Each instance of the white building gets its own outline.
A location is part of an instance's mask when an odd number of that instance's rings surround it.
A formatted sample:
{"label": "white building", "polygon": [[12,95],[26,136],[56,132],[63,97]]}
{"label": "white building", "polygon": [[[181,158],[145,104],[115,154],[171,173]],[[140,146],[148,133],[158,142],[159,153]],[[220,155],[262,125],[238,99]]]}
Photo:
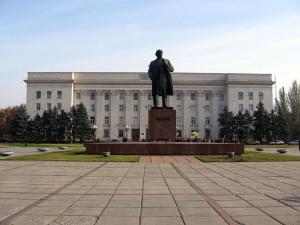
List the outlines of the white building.
{"label": "white building", "polygon": [[[27,98],[26,107],[30,116],[34,117],[37,113],[42,114],[44,110],[55,106],[68,112],[70,107],[81,102],[86,106],[91,122],[97,126],[96,137],[100,139],[118,139],[125,135],[125,127],[129,128],[127,134],[129,139],[136,140],[145,138],[147,134],[148,120],[148,110],[152,106],[151,81],[146,73],[127,72],[125,73],[103,72],[29,72],[27,81]],[[218,138],[218,114],[226,106],[235,113],[241,110],[253,111],[258,103],[262,101],[269,112],[273,108],[272,91],[273,82],[271,74],[249,74],[215,73],[172,73],[174,89],[174,96],[170,96],[168,100],[170,106],[176,110],[177,130],[182,136],[187,135],[192,131],[197,130],[204,137]]]}

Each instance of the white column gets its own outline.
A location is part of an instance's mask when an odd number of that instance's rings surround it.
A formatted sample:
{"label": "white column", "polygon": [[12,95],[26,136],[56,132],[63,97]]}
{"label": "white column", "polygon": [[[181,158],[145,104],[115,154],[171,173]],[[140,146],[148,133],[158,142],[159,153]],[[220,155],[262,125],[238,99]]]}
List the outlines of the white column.
{"label": "white column", "polygon": [[190,111],[190,103],[191,105],[190,93],[188,91],[184,91],[183,94],[183,105],[184,111],[183,115],[184,119],[183,123],[184,127],[183,133],[183,137],[189,137],[190,131],[190,122],[191,118]]}
{"label": "white column", "polygon": [[218,121],[219,105],[218,106],[219,100],[219,96],[217,92],[213,92],[212,94],[211,109],[211,123],[212,127],[211,132],[211,137],[215,139],[218,138]]}
{"label": "white column", "polygon": [[[131,127],[132,124],[132,108],[133,108],[132,104],[132,100],[133,96],[132,95],[132,91],[128,90],[125,93],[126,97],[125,98],[126,102],[125,100],[125,110],[126,108],[125,115],[125,126],[129,125]],[[130,128],[128,132],[127,131],[127,136],[128,140],[131,140],[131,128]]]}
{"label": "white column", "polygon": [[198,91],[197,94],[197,100],[198,116],[198,129],[200,132],[201,137],[203,138],[205,134],[204,133],[205,116],[204,101],[204,93],[202,91]]}
{"label": "white column", "polygon": [[146,139],[146,130],[148,123],[148,104],[148,91],[143,90],[140,92],[139,105],[139,115],[140,123],[139,121],[140,127],[140,139]]}
{"label": "white column", "polygon": [[110,117],[111,121],[110,138],[113,139],[117,139],[118,137],[118,104],[117,91],[113,91],[111,92],[110,107]]}
{"label": "white column", "polygon": [[97,127],[96,134],[96,138],[97,138],[101,139],[103,136],[103,128],[102,126],[104,118],[103,117],[103,108],[104,110],[103,101],[103,91],[97,91],[96,94],[95,108],[96,112],[95,119],[95,123]]}

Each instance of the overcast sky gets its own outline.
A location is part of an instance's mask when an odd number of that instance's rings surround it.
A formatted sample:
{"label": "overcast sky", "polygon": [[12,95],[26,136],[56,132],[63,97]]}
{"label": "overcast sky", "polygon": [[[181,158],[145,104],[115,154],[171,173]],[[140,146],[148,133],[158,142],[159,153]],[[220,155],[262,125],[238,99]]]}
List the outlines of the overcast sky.
{"label": "overcast sky", "polygon": [[0,107],[25,103],[26,97],[26,85],[23,81],[27,76],[27,71],[114,71],[135,72],[146,71],[150,60],[154,59],[154,51],[159,48],[164,49],[164,56],[170,59],[175,68],[175,72],[222,72],[271,73],[276,75],[278,89],[282,86],[289,87],[293,79],[300,81],[300,0],[150,0],[146,1],[134,0],[0,0]]}

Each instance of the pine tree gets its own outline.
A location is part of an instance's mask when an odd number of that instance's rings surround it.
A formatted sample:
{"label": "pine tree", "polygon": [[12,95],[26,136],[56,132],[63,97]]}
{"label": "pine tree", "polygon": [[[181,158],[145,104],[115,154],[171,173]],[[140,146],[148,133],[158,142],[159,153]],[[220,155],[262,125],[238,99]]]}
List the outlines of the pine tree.
{"label": "pine tree", "polygon": [[77,127],[77,137],[80,141],[81,143],[92,138],[93,138],[93,132],[91,128],[91,126],[85,106],[82,103],[78,105],[77,110],[76,129]]}
{"label": "pine tree", "polygon": [[63,110],[62,110],[60,114],[59,113],[57,118],[58,122],[57,139],[59,143],[61,143],[65,141],[71,141],[71,122],[69,113],[68,113]]}
{"label": "pine tree", "polygon": [[71,109],[70,116],[72,131],[72,142],[74,142],[78,139],[81,143],[85,141],[93,138],[93,130],[92,132],[90,121],[89,122],[87,111],[84,105],[82,103],[75,107],[74,105]]}
{"label": "pine tree", "polygon": [[27,125],[29,117],[26,111],[26,109],[25,105],[20,105],[22,106],[17,107],[15,114],[12,117],[10,123],[10,133],[14,141],[21,142],[23,143],[27,141],[26,139],[27,135]]}
{"label": "pine tree", "polygon": [[256,112],[255,110],[253,114],[254,128],[254,134],[255,138],[261,142],[265,142],[267,137],[268,137],[268,131],[267,126],[268,128],[268,123],[269,119],[268,118],[268,114],[264,107],[264,106],[262,102],[259,102],[256,108]]}
{"label": "pine tree", "polygon": [[225,142],[232,142],[234,134],[234,116],[233,112],[229,111],[231,112],[228,111],[227,107],[224,107],[223,111],[219,113],[219,117],[218,119],[220,127],[219,137],[220,136]]}

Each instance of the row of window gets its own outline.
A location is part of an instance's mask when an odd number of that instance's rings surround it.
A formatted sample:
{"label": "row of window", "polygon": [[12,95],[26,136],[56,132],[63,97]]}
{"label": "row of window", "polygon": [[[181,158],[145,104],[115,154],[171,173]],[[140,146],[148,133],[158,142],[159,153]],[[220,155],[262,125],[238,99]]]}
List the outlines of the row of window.
{"label": "row of window", "polygon": [[[41,111],[41,103],[36,103],[36,111]],[[57,103],[56,106],[57,110],[60,110],[58,111],[62,110],[62,103]],[[47,103],[46,106],[46,110],[50,110],[52,108],[52,104],[51,103]]]}
{"label": "row of window", "polygon": [[[118,124],[122,126],[126,125],[125,124],[125,117],[121,116],[120,115]],[[105,118],[104,116],[104,125],[108,125],[112,124],[110,122],[110,117],[106,116]],[[133,124],[131,125],[139,125],[139,118],[135,116],[132,119]],[[91,124],[95,124],[95,117],[93,116],[90,117],[90,122]]]}
{"label": "row of window", "polygon": [[[178,92],[175,94],[176,100],[183,100],[183,93],[179,92]],[[205,99],[206,101],[210,101],[212,96],[212,94],[208,92],[204,94]],[[197,94],[195,93],[191,93],[191,95],[190,96],[192,101],[198,100],[197,99]],[[224,101],[225,99],[225,94],[223,93],[219,93],[219,99],[220,101]]]}
{"label": "row of window", "polygon": [[[193,125],[197,125],[197,118],[195,117],[191,117],[190,120],[190,124]],[[176,125],[183,125],[182,118],[178,117],[176,119]],[[205,117],[205,125],[210,125],[210,117]]]}
{"label": "row of window", "polygon": [[[238,92],[238,98],[239,100],[243,100],[244,98],[244,93],[242,92]],[[253,100],[253,92],[248,92],[248,100]],[[258,95],[259,100],[263,100],[264,97],[263,92],[259,92]]]}
{"label": "row of window", "polygon": [[[249,104],[248,109],[251,113],[252,112],[254,111],[254,105],[253,104]],[[244,111],[244,105],[243,104],[239,104],[239,111]]]}
{"label": "row of window", "polygon": [[[37,99],[41,99],[42,95],[42,92],[40,91],[36,91],[36,97]],[[62,91],[57,91],[56,94],[57,99],[62,99]],[[52,97],[52,91],[47,91],[46,93],[47,99],[51,99]]]}
{"label": "row of window", "polygon": [[[175,94],[176,100],[182,100],[183,98],[183,94],[184,93],[178,92]],[[197,99],[197,94],[192,92],[190,96],[192,101],[198,100]],[[95,100],[96,96],[96,92],[91,92],[90,95],[90,100]],[[109,92],[105,92],[104,95],[104,99],[106,100],[110,100],[110,94]],[[211,100],[211,93],[205,93],[205,100],[207,100],[207,101]],[[133,100],[139,100],[139,93],[135,92],[132,97],[133,97]],[[121,92],[119,94],[119,100],[124,100],[125,98],[125,93]],[[224,101],[225,97],[224,93],[220,93],[219,95],[220,101]],[[76,92],[76,99],[79,100],[81,99],[81,94],[80,92]],[[148,93],[148,100],[152,100],[152,93]]]}
{"label": "row of window", "polygon": [[[119,106],[119,110],[120,112],[124,112],[126,108],[125,105],[121,104]],[[110,105],[106,104],[105,106],[104,104],[104,111],[106,112],[110,112]],[[134,112],[138,112],[139,110],[139,105],[133,105],[133,110]],[[95,112],[96,108],[95,109],[95,104],[91,104],[90,106],[90,110],[93,112]]]}
{"label": "row of window", "polygon": [[[91,92],[90,95],[90,100],[95,100],[96,98],[96,92]],[[104,95],[104,99],[106,100],[110,100],[110,94],[109,92],[105,92]],[[119,100],[124,100],[125,98],[125,93],[121,92],[119,94]],[[133,92],[133,100],[139,100],[139,95],[136,91],[134,94]],[[79,100],[81,99],[81,94],[80,92],[76,92],[76,99]],[[150,92],[148,95],[148,100],[152,100],[152,95]]]}
{"label": "row of window", "polygon": [[[118,124],[122,126],[126,125],[125,124],[125,118],[124,116],[120,116],[119,119]],[[197,118],[195,117],[191,117],[190,120],[191,125],[197,125]],[[110,125],[110,117],[106,116],[105,118],[104,116],[104,125]],[[134,125],[138,125],[139,123],[139,118],[135,116],[135,117],[132,118],[133,124]],[[176,120],[176,124],[178,125],[182,125],[182,119],[179,117],[177,117]],[[210,117],[206,117],[205,119],[205,123],[206,125],[210,125]],[[90,122],[91,124],[95,124],[95,117],[93,116],[90,117]]]}

